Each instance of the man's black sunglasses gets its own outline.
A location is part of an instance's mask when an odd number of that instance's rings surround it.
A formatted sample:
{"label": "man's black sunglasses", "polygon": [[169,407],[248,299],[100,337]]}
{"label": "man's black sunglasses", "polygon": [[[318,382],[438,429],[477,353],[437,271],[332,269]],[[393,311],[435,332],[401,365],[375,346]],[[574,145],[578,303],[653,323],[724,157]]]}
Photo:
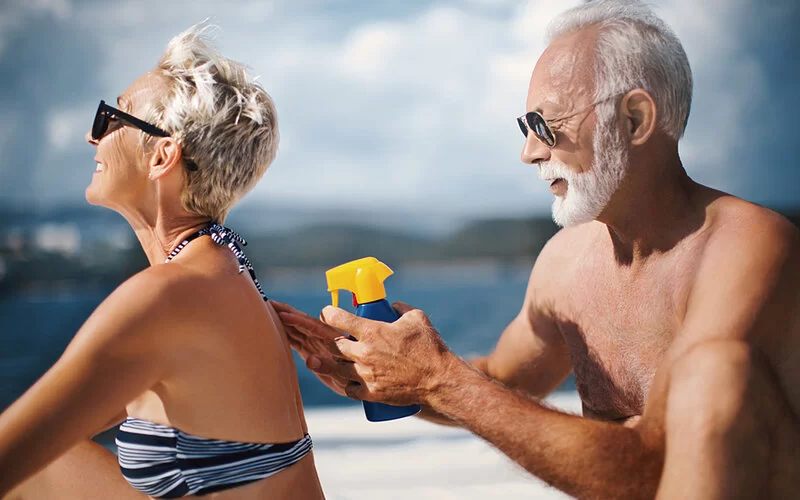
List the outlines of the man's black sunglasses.
{"label": "man's black sunglasses", "polygon": [[534,111],[529,112],[517,118],[517,123],[524,136],[527,137],[529,131],[532,131],[537,139],[550,148],[556,147],[556,136],[550,126],[577,115],[601,103],[620,96],[623,93],[618,93],[596,101],[569,114],[548,120],[543,117],[541,113]]}
{"label": "man's black sunglasses", "polygon": [[110,119],[114,118],[122,120],[151,135],[163,137],[169,137],[169,133],[151,124],[146,122],[106,104],[105,101],[101,100],[94,119],[91,135],[94,140],[99,140],[105,135],[108,129]]}
{"label": "man's black sunglasses", "polygon": [[539,112],[533,111],[527,113],[524,115],[517,118],[517,122],[524,136],[528,137],[528,130],[532,131],[537,138],[539,140],[550,148],[554,147],[556,143],[556,137],[547,122]]}

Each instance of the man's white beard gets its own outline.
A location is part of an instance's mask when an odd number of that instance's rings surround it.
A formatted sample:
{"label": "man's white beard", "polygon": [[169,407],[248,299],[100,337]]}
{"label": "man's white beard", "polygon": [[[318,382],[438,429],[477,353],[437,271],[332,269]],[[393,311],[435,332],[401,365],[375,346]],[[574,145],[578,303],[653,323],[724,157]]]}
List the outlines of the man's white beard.
{"label": "man's white beard", "polygon": [[613,120],[606,125],[599,119],[593,139],[594,155],[591,167],[587,172],[576,173],[560,162],[553,160],[541,163],[539,167],[539,176],[543,179],[563,178],[569,183],[565,196],[556,196],[552,206],[552,214],[554,222],[563,228],[593,221],[599,216],[619,187],[627,172],[628,166],[628,153],[618,129]]}

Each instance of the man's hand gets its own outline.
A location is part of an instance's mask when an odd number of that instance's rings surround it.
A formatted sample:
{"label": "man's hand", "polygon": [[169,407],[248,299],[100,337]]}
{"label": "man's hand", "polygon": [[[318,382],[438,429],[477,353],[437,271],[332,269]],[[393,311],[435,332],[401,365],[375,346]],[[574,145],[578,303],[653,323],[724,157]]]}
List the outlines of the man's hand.
{"label": "man's hand", "polygon": [[[429,395],[445,382],[448,368],[452,363],[462,361],[449,351],[423,312],[402,303],[395,303],[394,307],[402,316],[392,324],[357,317],[343,310],[329,306],[323,309],[321,317],[324,324],[296,314],[281,312],[281,320],[301,337],[313,337],[328,344],[333,341],[343,359],[328,355],[324,352],[314,353],[307,358],[307,365],[320,376],[330,376],[351,398],[401,405],[420,403],[425,404]],[[351,340],[338,331],[345,332],[357,340]]]}
{"label": "man's hand", "polygon": [[351,380],[340,381],[328,374],[332,370],[330,365],[345,364],[352,364],[352,362],[343,358],[334,340],[340,338],[343,334],[320,321],[286,304],[272,300],[269,301],[277,311],[284,326],[292,348],[301,356],[307,366],[320,380],[324,384],[339,395],[346,396],[345,387]]}

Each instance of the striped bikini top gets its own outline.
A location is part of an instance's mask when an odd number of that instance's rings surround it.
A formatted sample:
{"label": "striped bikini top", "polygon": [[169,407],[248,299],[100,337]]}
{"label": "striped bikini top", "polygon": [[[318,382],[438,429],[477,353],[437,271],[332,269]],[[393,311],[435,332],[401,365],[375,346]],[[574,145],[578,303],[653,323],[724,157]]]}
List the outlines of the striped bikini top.
{"label": "striped bikini top", "polygon": [[312,441],[308,434],[293,442],[273,444],[235,442],[194,436],[172,427],[130,417],[120,426],[115,440],[118,450],[118,459],[122,475],[133,488],[147,495],[157,498],[178,498],[190,495],[203,495],[242,486],[272,476],[298,462],[312,450]]}
{"label": "striped bikini top", "polygon": [[[172,427],[136,418],[130,417],[120,427],[115,441],[118,449],[118,460],[123,475],[130,485],[143,493],[156,498],[177,498],[189,495],[201,495],[233,488],[269,477],[299,461],[312,450],[312,441],[308,434],[293,442],[273,444],[235,442],[195,436]],[[166,262],[170,261],[191,241],[201,236],[210,235],[214,242],[228,246],[237,257],[240,273],[247,269],[265,301],[266,297],[251,265],[239,246],[247,244],[238,234],[216,223],[191,235],[178,245],[167,257]]]}

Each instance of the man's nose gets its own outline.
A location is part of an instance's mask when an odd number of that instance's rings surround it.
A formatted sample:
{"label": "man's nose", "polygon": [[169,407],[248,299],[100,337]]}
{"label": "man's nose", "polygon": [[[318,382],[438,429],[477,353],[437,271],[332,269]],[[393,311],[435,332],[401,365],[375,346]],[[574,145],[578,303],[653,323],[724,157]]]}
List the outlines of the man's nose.
{"label": "man's nose", "polygon": [[529,132],[526,138],[521,154],[521,162],[528,164],[534,164],[542,161],[546,161],[550,159],[550,149],[532,133]]}

